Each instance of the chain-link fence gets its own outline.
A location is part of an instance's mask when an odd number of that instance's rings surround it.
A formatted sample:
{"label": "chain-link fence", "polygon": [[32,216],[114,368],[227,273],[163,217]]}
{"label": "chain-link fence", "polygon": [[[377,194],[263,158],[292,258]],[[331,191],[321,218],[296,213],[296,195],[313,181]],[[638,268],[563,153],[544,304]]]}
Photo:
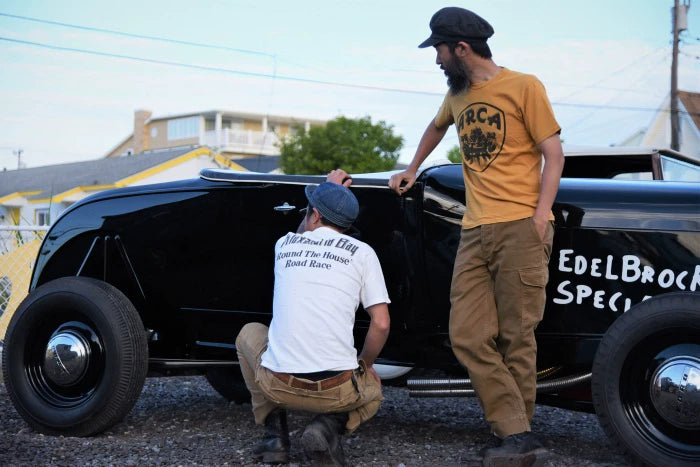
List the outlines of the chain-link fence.
{"label": "chain-link fence", "polygon": [[4,336],[11,317],[18,305],[24,298],[28,291],[32,268],[42,240],[48,228],[47,226],[0,226],[0,340],[4,340]]}

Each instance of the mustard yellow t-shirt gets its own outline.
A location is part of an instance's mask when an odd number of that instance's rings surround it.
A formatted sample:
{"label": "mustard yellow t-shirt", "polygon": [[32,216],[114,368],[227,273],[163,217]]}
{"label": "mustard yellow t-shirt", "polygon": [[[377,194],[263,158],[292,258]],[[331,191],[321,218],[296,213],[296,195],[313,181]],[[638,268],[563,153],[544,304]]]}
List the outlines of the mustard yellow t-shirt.
{"label": "mustard yellow t-shirt", "polygon": [[466,192],[466,209],[462,224],[464,230],[481,225],[522,219],[533,215],[539,198],[542,166],[542,154],[536,145],[560,131],[543,85],[536,77],[502,68],[498,74],[488,81],[471,85],[468,89],[456,95],[448,92],[435,119],[436,127],[443,128],[454,123],[458,134]]}

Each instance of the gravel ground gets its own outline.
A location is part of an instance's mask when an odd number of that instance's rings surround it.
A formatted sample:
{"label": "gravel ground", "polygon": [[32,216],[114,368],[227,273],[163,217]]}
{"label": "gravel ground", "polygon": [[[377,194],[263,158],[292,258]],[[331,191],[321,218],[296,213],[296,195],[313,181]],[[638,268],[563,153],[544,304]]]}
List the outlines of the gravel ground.
{"label": "gravel ground", "polygon": [[[249,404],[239,405],[227,402],[212,389],[203,377],[179,377],[175,378],[149,378],[135,407],[124,420],[103,434],[90,438],[52,437],[41,435],[29,428],[14,410],[4,386],[0,384],[0,465],[102,466],[111,465],[257,465],[250,458],[251,446],[261,437],[262,429],[254,424]],[[413,466],[479,466],[481,461],[478,452],[488,437],[488,430],[476,400],[452,398],[438,399],[410,398],[406,389],[385,388],[385,400],[378,415],[345,440],[345,452],[350,465]],[[539,406],[532,427],[554,455],[551,466],[627,466],[624,458],[609,444],[594,415]],[[304,426],[311,418],[310,414],[290,413],[289,421],[292,441],[291,465],[306,465],[299,441]]]}

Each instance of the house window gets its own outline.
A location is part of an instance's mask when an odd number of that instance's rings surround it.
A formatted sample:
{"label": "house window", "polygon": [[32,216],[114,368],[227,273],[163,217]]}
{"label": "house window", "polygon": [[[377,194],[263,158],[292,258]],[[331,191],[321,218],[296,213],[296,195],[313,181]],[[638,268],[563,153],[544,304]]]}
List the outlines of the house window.
{"label": "house window", "polygon": [[170,120],[169,119],[167,129],[168,135],[168,140],[174,140],[198,137],[200,129],[200,117],[195,116],[193,117],[188,117]]}
{"label": "house window", "polygon": [[42,209],[36,209],[35,212],[35,225],[45,226],[50,224],[50,221],[49,210],[46,208]]}
{"label": "house window", "polygon": [[241,130],[245,129],[244,128],[243,120],[241,119],[229,118],[225,118],[223,119],[222,120],[222,129]]}

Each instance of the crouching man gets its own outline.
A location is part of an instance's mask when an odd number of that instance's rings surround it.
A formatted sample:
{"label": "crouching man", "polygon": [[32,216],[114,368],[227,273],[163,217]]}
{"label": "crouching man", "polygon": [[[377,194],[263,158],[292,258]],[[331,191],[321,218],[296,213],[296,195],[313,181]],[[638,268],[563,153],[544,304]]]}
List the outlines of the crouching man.
{"label": "crouching man", "polygon": [[[263,441],[254,448],[254,457],[267,463],[288,463],[290,445],[286,417],[286,409],[309,411],[317,414],[303,432],[301,439],[304,451],[314,465],[345,465],[341,435],[351,433],[378,411],[382,399],[381,382],[372,365],[386,341],[389,331],[388,295],[378,258],[370,246],[344,234],[359,214],[359,204],[348,187],[351,181],[343,170],[334,170],[320,186],[306,186],[307,205],[305,216],[296,233],[289,233],[277,241],[275,248],[275,272],[273,317],[269,328],[259,323],[248,323],[241,331],[236,340],[239,362],[246,384],[252,395],[252,407],[256,423],[265,426]],[[354,347],[353,328],[356,309],[361,302],[370,316],[371,322],[359,357]]]}

